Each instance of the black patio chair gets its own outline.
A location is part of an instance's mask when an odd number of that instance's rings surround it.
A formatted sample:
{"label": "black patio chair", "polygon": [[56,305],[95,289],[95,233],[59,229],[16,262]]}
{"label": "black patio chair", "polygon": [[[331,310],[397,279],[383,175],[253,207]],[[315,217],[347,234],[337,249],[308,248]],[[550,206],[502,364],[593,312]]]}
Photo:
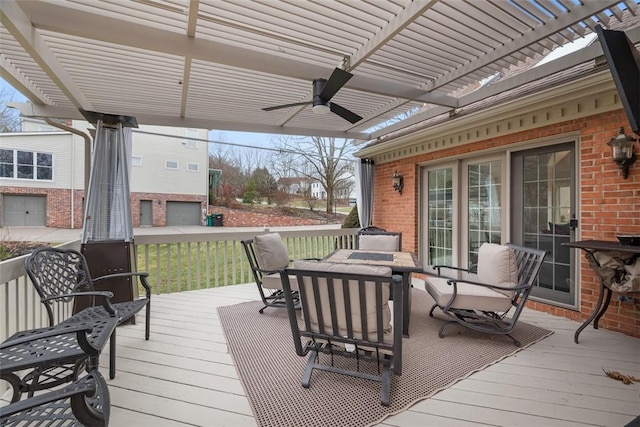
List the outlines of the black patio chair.
{"label": "black patio chair", "polygon": [[62,388],[47,392],[0,408],[0,423],[3,427],[34,426],[80,426],[105,427],[109,425],[110,405],[110,398],[107,383],[99,372],[95,370],[90,372],[85,376]]}
{"label": "black patio chair", "polygon": [[83,371],[96,371],[99,365],[99,356],[107,341],[115,329],[118,320],[114,309],[104,297],[102,308],[109,314],[101,317],[79,315],[75,317],[76,322],[68,322],[49,327],[21,331],[11,336],[0,345],[0,378],[12,387],[11,402],[18,402],[24,393],[31,397],[34,393],[49,389],[77,380]]}
{"label": "black patio chair", "polygon": [[367,229],[363,229],[358,232],[358,249],[363,250],[394,251],[401,251],[402,245],[402,232],[392,232],[379,229],[371,229],[376,227],[370,227]]}
{"label": "black patio chair", "polygon": [[[402,325],[402,304],[393,304],[393,314],[389,309],[389,298],[392,293],[395,301],[402,301],[402,276],[392,275],[389,267],[337,264],[321,262],[295,261],[294,268],[285,269],[280,272],[296,354],[302,357],[309,355],[301,386],[310,387],[311,375],[315,369],[376,381],[382,383],[381,402],[386,407],[390,402],[391,371],[399,376],[402,371],[402,327],[392,327],[391,319],[393,315],[393,325]],[[299,319],[295,301],[291,292],[291,277],[297,279],[303,320]]]}
{"label": "black patio chair", "polygon": [[[441,277],[441,270],[446,269],[466,273],[472,273],[469,269],[439,265],[433,266],[437,271],[438,277],[426,277],[425,288],[435,301],[429,313],[432,318],[436,306],[452,319],[442,325],[439,331],[439,337],[444,339],[444,331],[450,326],[457,323],[476,331],[492,334],[503,334],[511,338],[515,345],[520,347],[520,342],[510,335],[524,307],[532,288],[535,284],[544,259],[547,253],[541,250],[509,244],[504,245],[485,243],[479,247],[478,256],[477,273],[464,278]],[[511,317],[507,316],[514,307]]]}
{"label": "black patio chair", "polygon": [[[118,316],[118,325],[126,321],[146,307],[145,330],[145,340],[149,340],[150,330],[150,306],[151,290],[147,280],[148,273],[120,273],[107,275],[92,279],[85,257],[79,252],[71,249],[65,250],[54,248],[38,248],[25,261],[26,270],[41,299],[46,308],[51,327],[55,324],[56,313],[63,312],[65,305],[72,304],[75,298],[90,298],[89,307],[63,320],[62,323],[76,323],[80,315],[86,318],[99,318],[108,315],[103,306],[95,305],[94,297],[101,292],[94,290],[94,283],[101,280],[119,278],[131,278],[132,287],[137,283],[133,278],[138,277],[145,292],[144,297],[131,301],[119,302],[113,304]],[[116,334],[115,329],[111,335],[109,356],[110,362],[109,375],[111,379],[115,378],[116,368]]]}
{"label": "black patio chair", "polygon": [[[286,247],[279,233],[269,233],[267,234],[259,235],[254,238],[241,241],[244,249],[264,306],[258,311],[262,314],[267,307],[285,308],[286,304],[282,287],[279,271],[289,265],[291,261]],[[295,282],[295,278],[292,278],[292,294],[295,301],[298,301],[298,297],[297,286]],[[310,258],[306,260],[319,260],[315,258]]]}

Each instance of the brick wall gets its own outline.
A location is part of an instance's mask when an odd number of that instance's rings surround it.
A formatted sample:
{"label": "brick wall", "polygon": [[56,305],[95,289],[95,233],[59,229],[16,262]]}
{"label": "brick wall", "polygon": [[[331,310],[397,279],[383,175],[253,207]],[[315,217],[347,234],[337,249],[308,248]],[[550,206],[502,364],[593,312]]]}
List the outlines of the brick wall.
{"label": "brick wall", "polygon": [[167,201],[190,202],[201,202],[201,207],[200,212],[206,208],[206,196],[159,193],[143,193],[137,192],[130,195],[133,227],[140,227],[140,201],[151,201],[152,205],[152,226],[157,227],[166,226],[166,205]]}
{"label": "brick wall", "polygon": [[[640,161],[631,166],[628,179],[623,179],[620,170],[611,158],[611,149],[605,143],[616,136],[621,125],[630,133],[626,116],[622,110],[611,112],[491,139],[391,162],[376,165],[375,176],[375,194],[373,224],[390,230],[403,232],[403,249],[414,251],[418,249],[417,235],[419,216],[418,182],[419,164],[423,162],[450,158],[490,147],[506,147],[515,143],[579,132],[580,137],[579,148],[579,194],[581,239],[616,240],[616,234],[640,234]],[[580,280],[580,312],[537,302],[529,302],[532,308],[577,320],[585,320],[593,310],[598,293],[599,281],[585,259],[581,257]],[[615,294],[605,315],[600,321],[601,327],[640,337],[640,295],[636,293],[633,303],[615,301]],[[393,190],[390,177],[396,170],[404,177],[404,188],[402,196]],[[640,146],[636,142],[635,153],[640,153]]]}
{"label": "brick wall", "polygon": [[[83,212],[83,202],[84,190],[73,190],[66,189],[44,188],[22,187],[3,186],[1,190],[2,194],[17,195],[23,195],[46,196],[47,211],[46,227],[71,229],[72,228],[82,228]],[[73,222],[72,219],[72,204],[73,206]]]}

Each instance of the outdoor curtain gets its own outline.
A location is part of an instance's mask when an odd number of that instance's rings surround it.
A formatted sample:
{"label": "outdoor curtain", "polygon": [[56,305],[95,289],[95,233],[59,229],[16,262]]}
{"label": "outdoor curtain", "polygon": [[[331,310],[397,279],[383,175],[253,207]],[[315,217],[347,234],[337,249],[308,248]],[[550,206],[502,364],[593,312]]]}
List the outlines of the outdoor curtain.
{"label": "outdoor curtain", "polygon": [[122,123],[105,125],[102,120],[98,120],[96,126],[96,133],[90,179],[85,214],[82,242],[114,240],[129,242],[133,240],[133,231],[130,200],[130,188],[129,183],[132,133],[130,127],[123,127]]}
{"label": "outdoor curtain", "polygon": [[359,220],[361,228],[365,228],[371,226],[373,206],[374,188],[374,164],[373,160],[367,159],[362,159],[358,167],[356,167],[356,194]]}

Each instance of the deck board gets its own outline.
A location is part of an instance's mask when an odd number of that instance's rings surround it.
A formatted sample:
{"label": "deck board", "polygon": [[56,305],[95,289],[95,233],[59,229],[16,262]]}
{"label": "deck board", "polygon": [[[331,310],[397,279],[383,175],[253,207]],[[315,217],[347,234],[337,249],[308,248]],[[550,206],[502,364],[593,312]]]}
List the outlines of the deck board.
{"label": "deck board", "polygon": [[[573,335],[580,323],[527,309],[522,316],[523,321],[553,330],[554,334],[538,343],[457,383],[401,413],[386,418],[380,426],[406,426],[527,425],[546,426],[624,425],[640,414],[640,384],[625,385],[605,376],[602,369],[614,370],[640,377],[640,339],[604,330],[585,329],[580,337],[580,344],[573,343]],[[255,425],[250,406],[226,346],[226,341],[217,312],[217,307],[259,299],[255,285],[249,284],[152,296],[151,340],[143,340],[144,314],[138,316],[137,324],[118,328],[117,346],[118,372],[115,380],[108,380],[112,398],[112,426],[184,426]],[[108,368],[108,347],[101,359],[101,370],[106,376]]]}

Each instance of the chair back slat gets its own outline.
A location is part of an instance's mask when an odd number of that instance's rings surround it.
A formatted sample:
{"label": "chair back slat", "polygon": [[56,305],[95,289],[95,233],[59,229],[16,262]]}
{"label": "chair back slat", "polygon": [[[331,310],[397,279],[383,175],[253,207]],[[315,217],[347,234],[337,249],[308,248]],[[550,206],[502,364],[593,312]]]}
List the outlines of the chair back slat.
{"label": "chair back slat", "polygon": [[75,292],[94,291],[88,267],[83,255],[73,249],[37,248],[25,261],[26,271],[41,298],[49,317],[50,326],[54,325],[54,314],[56,305],[71,303],[74,298],[71,294]]}

